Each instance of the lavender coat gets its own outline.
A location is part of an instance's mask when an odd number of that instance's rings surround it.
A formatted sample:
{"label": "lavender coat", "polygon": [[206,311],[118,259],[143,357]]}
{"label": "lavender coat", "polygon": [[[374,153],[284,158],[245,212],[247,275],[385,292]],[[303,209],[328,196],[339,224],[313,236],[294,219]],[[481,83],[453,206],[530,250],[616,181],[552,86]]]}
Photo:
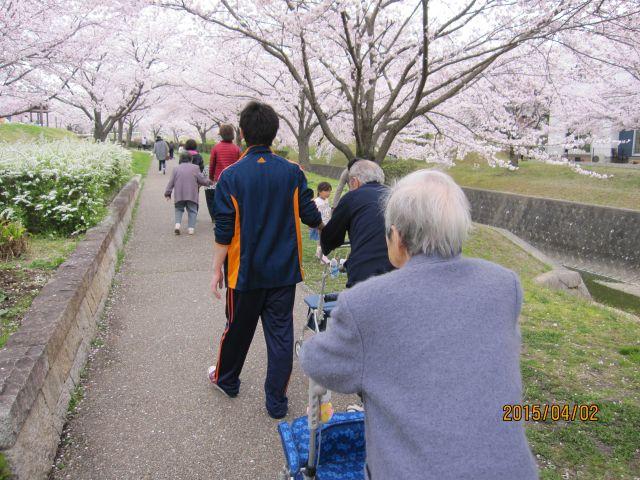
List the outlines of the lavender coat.
{"label": "lavender coat", "polygon": [[517,275],[488,261],[459,257],[448,259],[418,255],[398,270],[365,281],[341,293],[326,331],[305,342],[301,352],[301,366],[309,376],[334,391],[346,393],[362,392],[364,402],[368,478],[372,480],[407,479],[434,480],[534,480],[538,478],[536,465],[528,447],[523,422],[503,422],[503,405],[522,403],[522,388],[519,361],[521,344],[518,320],[522,302],[522,292]]}
{"label": "lavender coat", "polygon": [[207,186],[213,184],[210,180],[202,175],[197,165],[190,163],[184,162],[175,167],[172,172],[171,178],[165,190],[165,197],[170,197],[174,189],[174,202],[185,201],[189,201],[199,204],[199,186]]}

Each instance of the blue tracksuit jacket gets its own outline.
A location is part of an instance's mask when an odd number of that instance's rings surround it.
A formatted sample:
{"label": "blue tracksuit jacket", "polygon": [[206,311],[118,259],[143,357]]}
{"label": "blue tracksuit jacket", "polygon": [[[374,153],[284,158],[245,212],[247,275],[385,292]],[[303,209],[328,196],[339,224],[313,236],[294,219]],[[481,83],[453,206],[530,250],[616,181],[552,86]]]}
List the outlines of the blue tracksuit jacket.
{"label": "blue tracksuit jacket", "polygon": [[225,271],[228,288],[245,291],[263,288],[273,288],[296,284],[303,280],[302,261],[302,242],[300,221],[311,227],[318,227],[321,223],[321,216],[313,200],[313,192],[308,188],[306,177],[298,165],[272,153],[268,147],[254,146],[247,150],[240,160],[223,171],[216,186],[215,203],[215,237],[217,243],[229,246]]}

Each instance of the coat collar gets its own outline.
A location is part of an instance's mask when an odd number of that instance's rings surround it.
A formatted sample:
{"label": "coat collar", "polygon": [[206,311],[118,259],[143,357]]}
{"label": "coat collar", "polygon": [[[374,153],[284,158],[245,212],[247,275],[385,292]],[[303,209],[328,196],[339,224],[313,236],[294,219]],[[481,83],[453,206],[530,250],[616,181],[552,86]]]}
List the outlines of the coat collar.
{"label": "coat collar", "polygon": [[244,151],[241,157],[242,158],[250,154],[272,153],[271,148],[267,146],[261,145],[256,145],[248,148]]}
{"label": "coat collar", "polygon": [[423,254],[419,254],[412,257],[407,262],[406,266],[421,265],[419,264],[437,263],[446,262],[459,260],[461,258],[461,254],[458,254],[451,257],[444,257],[436,253],[429,255]]}

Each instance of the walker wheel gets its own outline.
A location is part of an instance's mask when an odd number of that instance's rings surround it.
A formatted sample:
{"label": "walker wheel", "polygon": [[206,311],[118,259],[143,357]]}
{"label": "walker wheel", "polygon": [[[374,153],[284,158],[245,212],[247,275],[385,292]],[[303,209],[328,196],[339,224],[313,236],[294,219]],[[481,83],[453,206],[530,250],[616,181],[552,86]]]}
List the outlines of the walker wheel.
{"label": "walker wheel", "polygon": [[300,351],[302,346],[302,342],[303,341],[299,340],[295,342],[295,344],[294,348],[296,357],[299,357]]}

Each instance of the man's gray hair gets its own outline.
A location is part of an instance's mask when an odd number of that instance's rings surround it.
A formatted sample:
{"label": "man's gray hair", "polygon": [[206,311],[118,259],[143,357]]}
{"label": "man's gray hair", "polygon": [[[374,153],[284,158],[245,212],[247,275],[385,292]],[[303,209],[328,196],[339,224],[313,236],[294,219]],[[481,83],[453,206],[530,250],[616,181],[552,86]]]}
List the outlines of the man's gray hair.
{"label": "man's gray hair", "polygon": [[401,179],[391,190],[386,202],[385,221],[388,236],[391,231],[391,226],[395,226],[411,257],[421,253],[429,255],[437,254],[446,258],[459,254],[472,226],[469,203],[463,191],[449,175],[439,171],[426,169],[414,172]]}
{"label": "man's gray hair", "polygon": [[353,178],[357,178],[360,182],[364,184],[372,182],[384,183],[385,176],[381,167],[373,161],[367,160],[357,160],[349,170],[349,179]]}

